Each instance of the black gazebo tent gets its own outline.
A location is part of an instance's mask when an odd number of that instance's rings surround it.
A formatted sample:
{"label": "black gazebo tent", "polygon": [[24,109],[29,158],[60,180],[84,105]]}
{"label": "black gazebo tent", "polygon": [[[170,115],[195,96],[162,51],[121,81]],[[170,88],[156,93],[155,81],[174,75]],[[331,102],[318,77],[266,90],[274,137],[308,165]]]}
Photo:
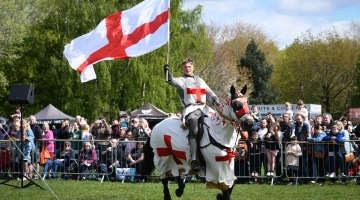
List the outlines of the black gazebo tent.
{"label": "black gazebo tent", "polygon": [[148,102],[132,112],[131,113],[131,118],[137,117],[139,118],[143,118],[147,120],[149,124],[150,129],[151,128],[164,119],[166,119],[168,116],[169,115],[155,106]]}
{"label": "black gazebo tent", "polygon": [[45,122],[49,124],[61,124],[63,120],[68,119],[71,121],[73,121],[76,119],[62,112],[55,107],[51,104],[50,104],[47,106],[42,110],[35,114],[34,115],[36,118],[38,124],[44,124]]}

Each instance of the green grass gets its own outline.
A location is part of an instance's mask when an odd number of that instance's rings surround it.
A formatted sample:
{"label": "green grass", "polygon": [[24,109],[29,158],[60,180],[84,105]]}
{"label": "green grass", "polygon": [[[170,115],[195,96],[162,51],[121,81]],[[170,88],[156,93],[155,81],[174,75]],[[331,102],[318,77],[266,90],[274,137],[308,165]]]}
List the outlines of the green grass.
{"label": "green grass", "polygon": [[[102,183],[94,180],[79,181],[71,180],[47,180],[46,182],[59,199],[84,199],[88,200],[93,199],[141,199],[158,200],[163,198],[161,183],[131,183],[111,182],[107,181]],[[348,181],[348,185],[344,186],[339,183],[330,186],[328,181],[323,187],[313,184],[295,186],[279,185],[257,185],[239,184],[235,185],[232,196],[232,200],[243,199],[333,199],[359,199],[360,187],[353,182]],[[17,188],[5,185],[0,185],[0,199],[55,199],[53,194],[41,180],[34,181],[46,189],[44,191],[35,185],[25,188]],[[175,190],[178,184],[171,182],[169,187],[173,200],[177,199],[192,200],[201,200],[216,199],[216,194],[220,191],[215,189],[206,189],[204,184],[197,182],[187,183],[184,194],[181,198],[177,198],[175,194]],[[9,184],[20,185],[18,180],[8,182]],[[28,181],[24,181],[25,185]]]}

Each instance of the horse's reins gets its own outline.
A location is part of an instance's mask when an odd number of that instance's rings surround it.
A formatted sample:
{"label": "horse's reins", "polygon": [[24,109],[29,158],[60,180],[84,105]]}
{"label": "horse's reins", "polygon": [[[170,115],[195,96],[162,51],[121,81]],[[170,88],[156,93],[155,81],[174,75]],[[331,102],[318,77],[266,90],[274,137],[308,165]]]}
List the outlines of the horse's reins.
{"label": "horse's reins", "polygon": [[231,122],[235,122],[236,121],[224,115],[216,105],[215,103],[214,106],[219,115],[223,118]]}

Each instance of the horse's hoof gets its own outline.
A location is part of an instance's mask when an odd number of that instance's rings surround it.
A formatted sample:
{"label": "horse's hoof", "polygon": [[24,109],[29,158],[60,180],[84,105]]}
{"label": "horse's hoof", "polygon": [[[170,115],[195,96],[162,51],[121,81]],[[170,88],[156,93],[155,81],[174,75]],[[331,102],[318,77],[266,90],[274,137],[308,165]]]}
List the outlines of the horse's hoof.
{"label": "horse's hoof", "polygon": [[164,196],[164,200],[172,200],[170,194],[169,196],[165,195],[167,196]]}
{"label": "horse's hoof", "polygon": [[218,199],[216,200],[222,200],[222,194],[220,193],[218,193],[216,198]]}
{"label": "horse's hoof", "polygon": [[181,197],[183,194],[184,190],[179,188],[177,188],[175,192],[175,193],[177,197]]}

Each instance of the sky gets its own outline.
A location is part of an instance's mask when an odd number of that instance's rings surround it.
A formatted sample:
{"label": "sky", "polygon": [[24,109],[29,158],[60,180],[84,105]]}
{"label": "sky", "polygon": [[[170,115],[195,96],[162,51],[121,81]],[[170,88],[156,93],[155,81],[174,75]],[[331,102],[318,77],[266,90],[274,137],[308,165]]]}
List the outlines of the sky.
{"label": "sky", "polygon": [[212,21],[218,24],[226,23],[233,24],[237,21],[241,21],[246,23],[250,23],[259,27],[269,36],[277,42],[280,48],[284,48],[308,30],[314,35],[326,30],[334,28],[340,32],[349,30],[350,25],[353,20],[360,21],[360,0],[186,0],[182,9],[191,9],[198,5],[203,5],[203,21],[208,25]]}

